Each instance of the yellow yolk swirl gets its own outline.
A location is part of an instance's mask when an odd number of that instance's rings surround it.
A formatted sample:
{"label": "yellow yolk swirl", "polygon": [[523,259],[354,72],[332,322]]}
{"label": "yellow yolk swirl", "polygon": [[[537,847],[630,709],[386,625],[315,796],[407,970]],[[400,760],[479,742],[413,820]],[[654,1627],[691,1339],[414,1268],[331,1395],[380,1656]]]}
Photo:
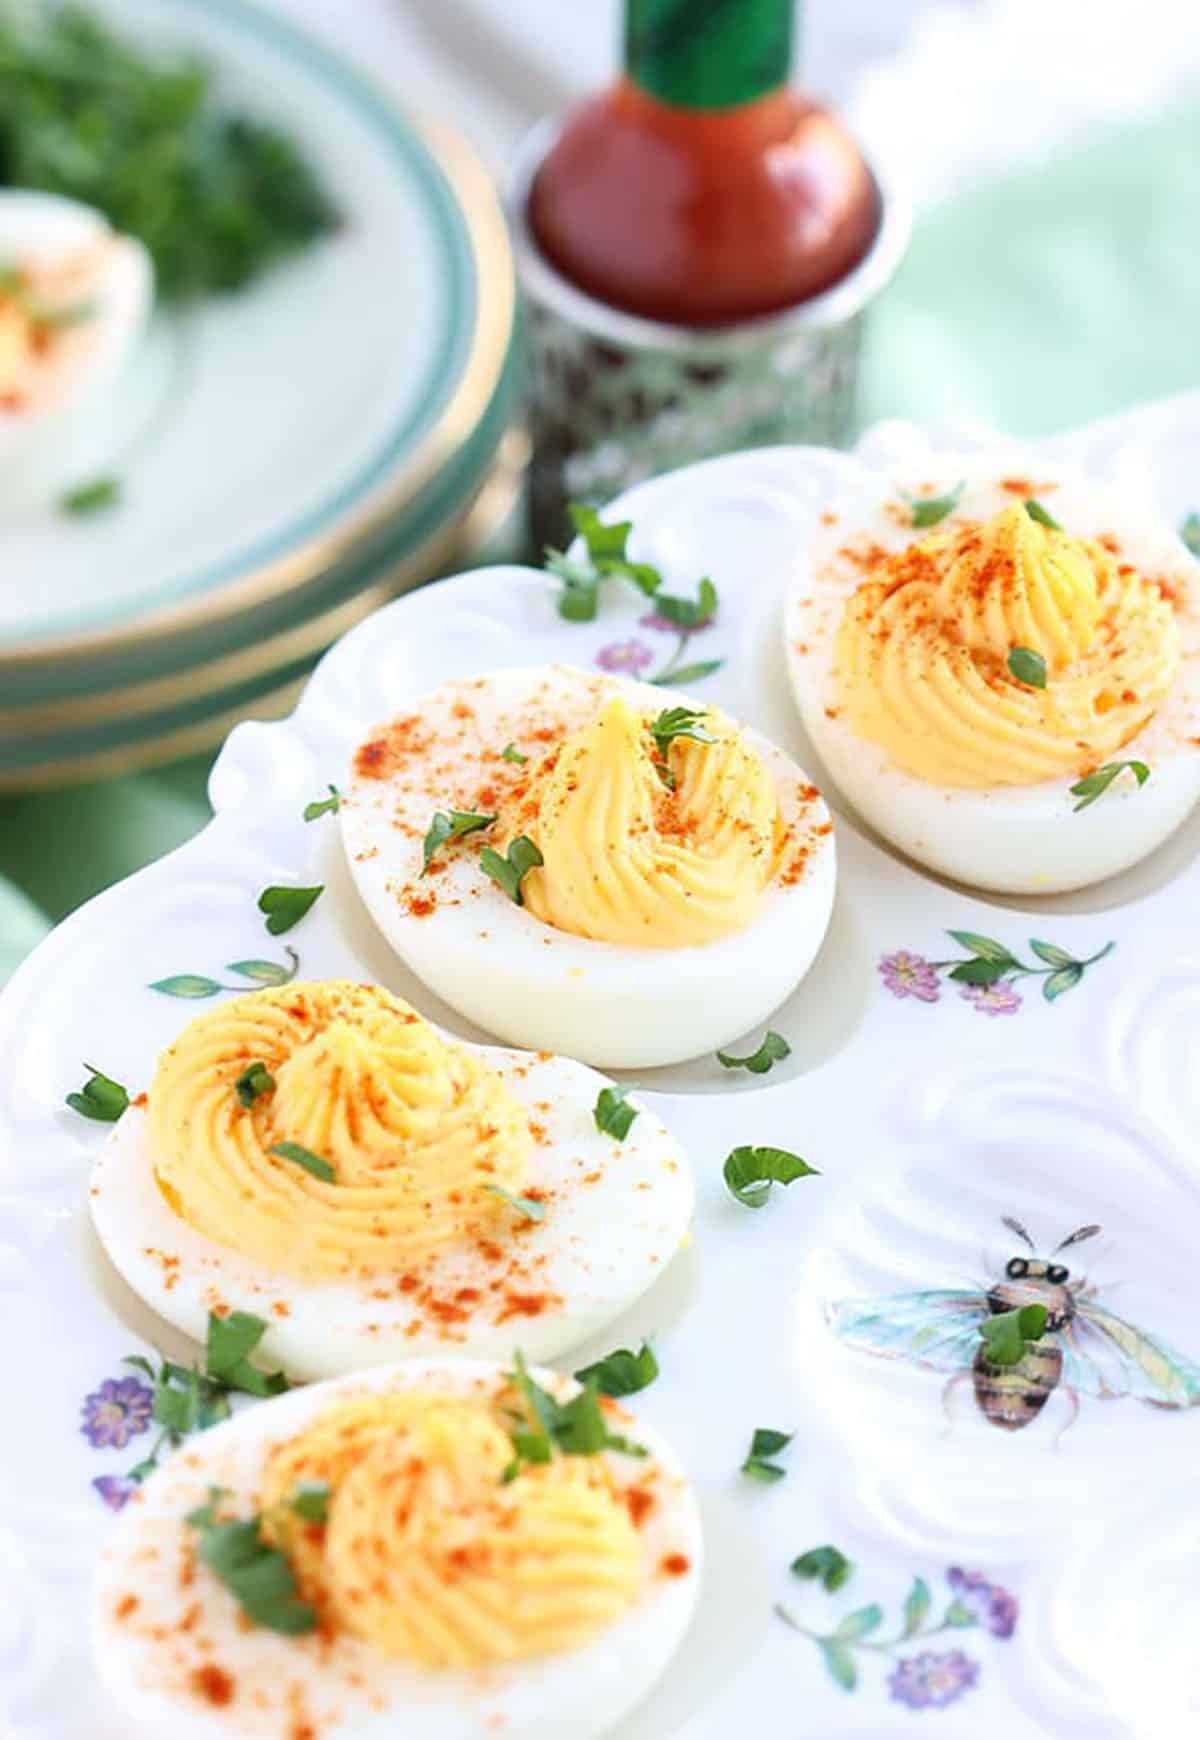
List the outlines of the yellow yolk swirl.
{"label": "yellow yolk swirl", "polygon": [[[377,987],[325,980],[267,989],[236,998],[194,1020],[161,1058],[148,1097],[150,1139],[159,1186],[176,1212],[205,1235],[277,1272],[332,1278],[405,1269],[473,1230],[491,1229],[507,1211],[489,1184],[517,1194],[525,1181],[532,1143],[526,1116],[499,1076],[474,1054],[444,1041],[408,1005]],[[234,1087],[240,1075],[255,1061],[263,1064],[277,1085],[244,1108]],[[295,1142],[334,1168],[331,1182],[270,1151],[280,1142]]]}
{"label": "yellow yolk swirl", "polygon": [[526,905],[536,917],[560,930],[610,943],[662,949],[702,945],[743,929],[755,917],[762,892],[777,867],[781,827],[774,781],[760,759],[725,716],[711,707],[703,716],[703,727],[716,741],[709,744],[677,736],[667,747],[666,764],[675,788],[664,783],[647,718],[618,696],[538,763],[499,817],[501,849],[524,833],[542,852],[543,866],[527,873],[521,886]]}
{"label": "yellow yolk swirl", "polygon": [[[290,1556],[301,1591],[337,1626],[364,1638],[388,1655],[435,1669],[464,1668],[555,1653],[577,1647],[618,1617],[637,1597],[643,1574],[641,1541],[601,1456],[557,1456],[549,1464],[525,1465],[514,1480],[501,1480],[514,1449],[495,1407],[480,1399],[413,1392],[359,1397],[324,1414],[271,1455],[260,1496],[265,1533]],[[289,1508],[289,1497],[304,1482],[322,1481],[331,1489],[325,1524],[306,1523]]]}
{"label": "yellow yolk swirl", "polygon": [[[880,576],[861,585],[847,602],[836,639],[834,684],[842,718],[857,734],[882,748],[904,770],[932,784],[972,788],[1031,784],[1084,772],[1116,755],[1149,721],[1174,680],[1180,657],[1177,625],[1169,602],[1131,567],[1122,571],[1104,547],[1040,524],[1018,503],[989,521],[934,534],[891,558]],[[1022,685],[1007,668],[1008,654],[1019,646],[1042,654],[1048,675],[1044,690]]]}

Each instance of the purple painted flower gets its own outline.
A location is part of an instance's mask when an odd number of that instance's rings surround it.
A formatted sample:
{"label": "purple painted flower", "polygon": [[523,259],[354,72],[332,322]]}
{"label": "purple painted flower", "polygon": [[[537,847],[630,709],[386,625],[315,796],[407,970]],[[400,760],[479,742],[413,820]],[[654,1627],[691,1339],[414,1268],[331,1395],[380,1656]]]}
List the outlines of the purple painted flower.
{"label": "purple painted flower", "polygon": [[887,989],[898,998],[914,997],[918,1000],[928,1003],[936,1002],[940,995],[940,986],[936,968],[920,955],[909,951],[901,950],[880,957],[878,970]]}
{"label": "purple painted flower", "polygon": [[639,674],[654,662],[656,656],[652,648],[637,639],[630,639],[626,641],[610,643],[601,648],[595,656],[595,663],[601,669],[611,673]]}
{"label": "purple painted flower", "polygon": [[121,1510],[138,1487],[138,1482],[125,1475],[95,1477],[91,1483],[102,1501],[113,1511]]}
{"label": "purple painted flower", "polygon": [[[652,611],[639,619],[639,626],[649,630],[679,635],[681,631],[680,625],[671,621],[657,612]],[[709,615],[690,626],[687,631],[689,634],[699,632],[711,626],[715,616]]]}
{"label": "purple painted flower", "polygon": [[82,1424],[80,1430],[94,1448],[124,1448],[131,1438],[147,1430],[150,1424],[154,1398],[152,1390],[136,1377],[104,1380],[96,1391],[86,1397],[82,1406]]}
{"label": "purple painted flower", "polygon": [[961,990],[961,996],[972,1004],[979,1011],[991,1017],[1016,1013],[1022,1006],[1022,999],[1019,993],[1012,985],[1001,980],[987,986],[975,985],[964,985]]}
{"label": "purple painted flower", "polygon": [[996,1638],[1009,1639],[1015,1631],[1020,1607],[1016,1597],[999,1585],[990,1583],[981,1572],[952,1567],[947,1572],[947,1580],[956,1597],[956,1604],[966,1610]]}
{"label": "purple painted flower", "polygon": [[926,1651],[898,1661],[887,1681],[892,1699],[913,1709],[940,1708],[951,1704],[976,1685],[979,1675],[979,1665],[960,1650],[942,1652]]}

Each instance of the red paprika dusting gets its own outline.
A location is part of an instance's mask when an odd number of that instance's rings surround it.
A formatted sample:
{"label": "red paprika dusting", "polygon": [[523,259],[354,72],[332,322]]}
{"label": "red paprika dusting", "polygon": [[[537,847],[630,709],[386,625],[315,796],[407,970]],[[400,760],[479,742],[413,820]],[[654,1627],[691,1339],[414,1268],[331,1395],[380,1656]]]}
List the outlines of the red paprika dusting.
{"label": "red paprika dusting", "polygon": [[215,1707],[225,1707],[232,1704],[237,1686],[232,1676],[215,1663],[206,1663],[192,1672],[191,1686],[194,1693]]}
{"label": "red paprika dusting", "polygon": [[666,1574],[672,1576],[682,1576],[690,1570],[690,1561],[686,1555],[676,1552],[664,1556],[660,1563],[661,1570]]}

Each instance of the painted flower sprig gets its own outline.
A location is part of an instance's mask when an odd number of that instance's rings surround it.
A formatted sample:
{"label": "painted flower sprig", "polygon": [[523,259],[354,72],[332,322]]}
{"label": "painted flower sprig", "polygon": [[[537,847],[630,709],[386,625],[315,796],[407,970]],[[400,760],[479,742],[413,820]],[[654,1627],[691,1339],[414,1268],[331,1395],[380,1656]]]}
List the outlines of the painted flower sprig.
{"label": "painted flower sprig", "polygon": [[[926,1579],[915,1576],[901,1611],[897,1628],[891,1635],[880,1635],[885,1626],[885,1609],[875,1601],[846,1613],[830,1631],[819,1631],[802,1624],[783,1604],[776,1606],[777,1617],[818,1646],[829,1678],[850,1693],[858,1687],[863,1655],[876,1654],[896,1660],[887,1682],[891,1699],[914,1709],[946,1706],[976,1687],[980,1665],[962,1650],[922,1650],[901,1656],[900,1651],[947,1633],[980,1627],[993,1637],[1005,1641],[1014,1635],[1019,1611],[1015,1597],[977,1572],[951,1567],[946,1574],[951,1596],[939,1618],[935,1616],[933,1596]],[[791,1571],[798,1578],[819,1582],[829,1594],[838,1591],[851,1579],[855,1568],[835,1547],[812,1548],[792,1562]]]}
{"label": "painted flower sprig", "polygon": [[877,967],[886,988],[896,997],[932,1004],[940,999],[943,977],[959,985],[962,996],[984,1014],[995,1015],[1016,1013],[1023,1004],[1015,983],[1025,978],[1041,978],[1044,1000],[1053,1002],[1079,984],[1087,970],[1110,953],[1117,945],[1111,940],[1095,953],[1080,959],[1056,944],[1031,938],[1028,946],[1041,965],[1024,962],[1003,943],[979,933],[954,929],[946,933],[969,952],[965,956],[932,961],[909,950],[898,950],[881,957]]}

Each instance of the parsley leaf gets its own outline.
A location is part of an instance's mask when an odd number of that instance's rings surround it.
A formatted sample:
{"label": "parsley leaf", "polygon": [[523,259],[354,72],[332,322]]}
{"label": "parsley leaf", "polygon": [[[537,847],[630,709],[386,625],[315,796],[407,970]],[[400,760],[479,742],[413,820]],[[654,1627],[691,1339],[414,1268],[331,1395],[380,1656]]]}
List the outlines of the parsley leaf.
{"label": "parsley leaf", "polygon": [[509,742],[501,752],[501,759],[516,765],[525,765],[530,758],[518,750],[513,743]]}
{"label": "parsley leaf", "polygon": [[808,1550],[792,1561],[790,1568],[792,1574],[802,1578],[819,1580],[827,1592],[835,1593],[845,1585],[852,1575],[854,1566],[836,1547],[826,1545]]}
{"label": "parsley leaf", "polygon": [[768,1030],[760,1046],[750,1056],[736,1057],[723,1051],[716,1052],[717,1060],[727,1069],[744,1068],[750,1073],[758,1075],[769,1073],[775,1062],[785,1060],[791,1053],[790,1045],[782,1036],[772,1030]]}
{"label": "parsley leaf", "polygon": [[1192,555],[1200,557],[1200,514],[1193,512],[1188,514],[1179,529],[1179,536],[1184,545]]}
{"label": "parsley leaf", "polygon": [[288,1389],[288,1381],[282,1372],[265,1374],[249,1363],[248,1355],[257,1347],[268,1327],[265,1321],[250,1313],[234,1310],[222,1316],[209,1312],[206,1346],[206,1376],[229,1389],[257,1396],[276,1395]]}
{"label": "parsley leaf", "polygon": [[497,819],[496,814],[452,811],[448,813],[437,811],[434,815],[423,840],[423,876],[428,870],[433,858],[442,846],[491,826]]}
{"label": "parsley leaf", "polygon": [[599,1091],[593,1114],[596,1127],[599,1131],[621,1142],[627,1135],[638,1115],[638,1109],[628,1103],[628,1095],[631,1090],[616,1083]]}
{"label": "parsley leaf", "polygon": [[718,741],[705,727],[706,711],[683,706],[665,709],[649,722],[647,728],[661,756],[665,757],[671,742],[678,738],[685,738],[706,744]]}
{"label": "parsley leaf", "polygon": [[243,1107],[249,1109],[261,1095],[267,1095],[275,1091],[276,1081],[267,1069],[265,1064],[261,1060],[250,1063],[234,1083],[238,1100]]}
{"label": "parsley leaf", "polygon": [[245,1612],[256,1624],[291,1636],[313,1631],[319,1622],[314,1606],[299,1599],[293,1567],[285,1554],[262,1539],[258,1515],[246,1520],[217,1520],[217,1507],[224,1493],[213,1488],[208,1503],[188,1513],[185,1520],[198,1533],[197,1558],[229,1589]]}
{"label": "parsley leaf", "polygon": [[506,855],[502,856],[491,847],[483,847],[480,853],[480,867],[517,905],[524,905],[521,882],[530,869],[540,866],[544,861],[539,849],[526,835],[519,835],[511,842]]}
{"label": "parsley leaf", "polygon": [[693,600],[684,597],[658,592],[654,598],[654,610],[656,615],[689,634],[708,624],[717,613],[719,602],[717,590],[711,579],[705,576],[699,583],[697,599]]}
{"label": "parsley leaf", "polygon": [[1028,1342],[1038,1340],[1045,1331],[1048,1315],[1047,1307],[1040,1304],[1031,1304],[989,1316],[983,1320],[980,1330],[984,1345],[984,1357],[990,1364],[1006,1367],[1017,1365],[1024,1356]]}
{"label": "parsley leaf", "polygon": [[481,1188],[503,1201],[510,1207],[530,1220],[536,1222],[542,1220],[545,1214],[545,1205],[540,1201],[526,1196],[514,1195],[499,1185],[486,1184]]}
{"label": "parsley leaf", "polygon": [[342,795],[335,785],[331,784],[327,787],[330,796],[322,800],[315,800],[307,804],[303,811],[303,818],[306,823],[311,822],[326,814],[337,814],[342,801]]}
{"label": "parsley leaf", "polygon": [[323,1524],[327,1521],[328,1507],[331,1491],[328,1483],[322,1480],[303,1480],[292,1489],[287,1502],[291,1511],[306,1521]]}
{"label": "parsley leaf", "polygon": [[753,1434],[750,1449],[741,1467],[741,1472],[750,1478],[762,1483],[773,1483],[786,1477],[786,1468],[768,1459],[784,1450],[791,1442],[794,1434],[767,1428],[756,1428]]}
{"label": "parsley leaf", "polygon": [[1044,656],[1032,649],[1019,646],[1010,650],[1006,661],[1009,672],[1017,681],[1027,686],[1039,689],[1045,689],[1047,684],[1047,668]]}
{"label": "parsley leaf", "polygon": [[1049,529],[1062,531],[1061,525],[1036,499],[1026,498],[1023,505],[1030,518]]}
{"label": "parsley leaf", "polygon": [[336,1178],[335,1168],[327,1161],[300,1144],[289,1140],[275,1143],[270,1150],[271,1153],[300,1166],[311,1175],[324,1182],[334,1182]]}
{"label": "parsley leaf", "polygon": [[953,512],[961,498],[965,485],[965,480],[959,482],[952,490],[942,495],[933,497],[905,495],[911,511],[911,525],[918,529],[929,528],[939,523]]}
{"label": "parsley leaf", "polygon": [[632,528],[632,522],[603,523],[594,507],[581,503],[571,503],[568,510],[576,531],[583,539],[586,549],[586,559],[573,558],[561,551],[546,549],[545,566],[563,582],[563,590],[559,598],[559,612],[566,620],[593,621],[597,612],[600,581],[604,578],[618,576],[630,580],[647,597],[657,594],[662,576],[651,564],[631,561],[626,552],[627,541]]}
{"label": "parsley leaf", "polygon": [[107,510],[117,505],[121,497],[121,485],[115,477],[101,477],[74,487],[61,496],[58,504],[61,512],[74,517],[83,517]]}
{"label": "parsley leaf", "polygon": [[748,1208],[759,1209],[765,1204],[774,1184],[787,1185],[804,1176],[817,1175],[817,1171],[798,1156],[788,1151],[773,1147],[739,1146],[732,1150],[724,1164],[723,1175],[726,1185],[736,1200]]}
{"label": "parsley leaf", "polygon": [[303,887],[274,885],[262,890],[257,902],[258,909],[266,916],[266,930],[273,935],[283,934],[295,926],[307,913],[324,891],[324,885]]}
{"label": "parsley leaf", "polygon": [[637,1354],[627,1349],[618,1349],[601,1359],[575,1372],[577,1381],[596,1390],[601,1394],[616,1398],[636,1393],[649,1386],[659,1374],[658,1362],[650,1344],[644,1341]]}
{"label": "parsley leaf", "polygon": [[124,1086],[86,1063],[82,1066],[91,1072],[81,1091],[69,1093],[64,1102],[73,1110],[90,1120],[115,1123],[129,1106],[129,1096]]}
{"label": "parsley leaf", "polygon": [[506,1481],[516,1477],[522,1461],[541,1463],[551,1461],[555,1453],[587,1455],[610,1449],[637,1456],[646,1456],[646,1449],[610,1432],[594,1386],[586,1385],[564,1405],[531,1378],[522,1354],[514,1354],[514,1371],[509,1374],[525,1402],[527,1415],[515,1421],[511,1430],[515,1456],[502,1476]]}
{"label": "parsley leaf", "polygon": [[1082,800],[1074,806],[1075,814],[1087,808],[1106,792],[1111,784],[1126,769],[1134,774],[1138,789],[1150,778],[1151,769],[1145,762],[1138,760],[1108,762],[1071,786],[1070,793]]}

